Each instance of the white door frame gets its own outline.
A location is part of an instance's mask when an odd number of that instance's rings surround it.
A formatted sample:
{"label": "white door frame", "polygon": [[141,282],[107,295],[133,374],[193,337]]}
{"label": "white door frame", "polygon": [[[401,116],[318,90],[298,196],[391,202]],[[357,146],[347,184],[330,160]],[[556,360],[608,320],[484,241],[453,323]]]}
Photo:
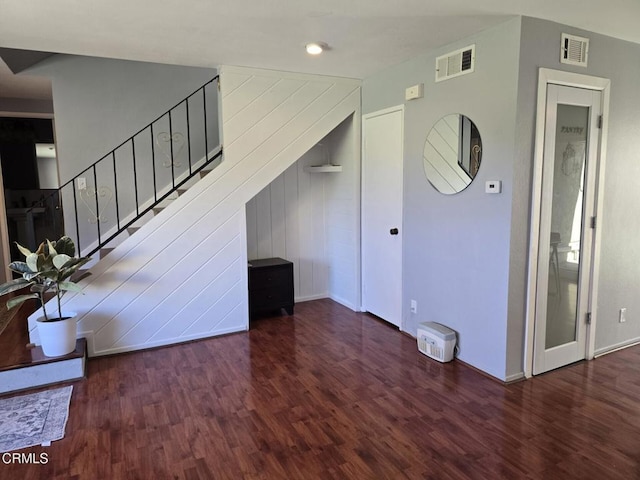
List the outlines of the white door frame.
{"label": "white door frame", "polygon": [[[365,137],[364,126],[367,119],[376,117],[399,111],[402,113],[402,123],[401,127],[404,140],[404,112],[405,108],[404,104],[393,106],[362,115],[361,157],[362,161],[361,172],[361,179],[365,179],[365,172],[367,167],[365,163]],[[403,262],[404,260],[404,237],[403,233],[404,217],[404,209],[402,205],[401,219],[401,223],[398,227],[401,233],[401,256],[400,271],[401,283],[400,290],[401,294],[400,317],[400,323],[398,326],[401,332],[404,330],[404,310],[402,302],[404,291]],[[364,240],[364,216],[361,211],[361,260],[360,269],[361,273],[360,292],[360,311],[366,311],[365,306],[364,281],[364,272],[366,257],[362,243]],[[366,195],[364,182],[362,182],[361,189],[361,208],[365,205],[364,199]],[[401,154],[404,156],[404,141],[403,141]]]}
{"label": "white door frame", "polygon": [[539,239],[544,151],[545,119],[547,104],[547,84],[553,84],[602,91],[602,113],[603,117],[599,148],[599,167],[596,173],[595,212],[598,222],[595,232],[592,267],[591,298],[591,322],[586,331],[587,343],[586,357],[589,361],[594,357],[595,345],[595,334],[597,322],[597,306],[598,276],[600,259],[601,229],[603,209],[603,198],[608,131],[608,119],[610,95],[610,79],[543,68],[539,68],[534,163],[530,228],[530,239],[528,263],[527,295],[524,363],[525,377],[531,377],[533,370],[535,314],[536,304],[536,287],[538,272]]}

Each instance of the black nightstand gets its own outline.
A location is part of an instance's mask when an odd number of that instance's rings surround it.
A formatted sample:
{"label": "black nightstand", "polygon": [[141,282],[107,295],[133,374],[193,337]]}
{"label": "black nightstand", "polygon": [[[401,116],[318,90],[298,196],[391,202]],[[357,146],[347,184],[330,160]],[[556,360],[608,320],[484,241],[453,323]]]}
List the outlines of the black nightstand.
{"label": "black nightstand", "polygon": [[284,308],[289,315],[293,315],[294,301],[293,270],[293,263],[281,258],[270,258],[266,259],[249,260],[248,266],[249,310],[250,318],[259,313],[274,311]]}

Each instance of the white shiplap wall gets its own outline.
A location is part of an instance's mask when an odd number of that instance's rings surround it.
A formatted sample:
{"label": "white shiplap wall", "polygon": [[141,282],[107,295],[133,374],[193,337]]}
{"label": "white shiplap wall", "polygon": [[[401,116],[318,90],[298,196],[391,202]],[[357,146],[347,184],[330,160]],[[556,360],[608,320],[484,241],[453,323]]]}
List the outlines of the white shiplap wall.
{"label": "white shiplap wall", "polygon": [[305,173],[304,166],[322,163],[322,151],[317,147],[312,149],[247,203],[247,250],[249,259],[279,257],[292,261],[294,265],[294,289],[296,302],[328,297],[328,269],[325,251],[325,218],[324,175]]}
{"label": "white shiplap wall", "polygon": [[360,247],[361,243],[360,226],[361,218],[360,214],[361,142],[361,116],[360,111],[338,126],[327,138],[326,143],[334,159],[344,167],[340,174],[326,174],[325,179],[325,214],[326,231],[325,235],[327,263],[329,267],[328,277],[330,298],[354,310],[359,310],[361,303],[361,264]]}
{"label": "white shiplap wall", "polygon": [[[224,66],[220,71],[224,161],[213,171],[140,229],[95,266],[84,288],[84,295],[66,295],[63,310],[77,313],[79,336],[87,336],[90,355],[101,355],[159,346],[248,329],[245,204],[346,118],[360,109],[360,82],[353,80]],[[33,315],[29,320],[31,341],[39,343]]]}
{"label": "white shiplap wall", "polygon": [[[330,297],[356,310],[359,303],[359,238],[360,158],[359,113],[348,118],[251,200],[247,204],[247,243],[249,259],[278,256],[294,262],[294,284],[296,301]],[[304,166],[323,164],[329,162],[343,166],[341,173],[307,173]]]}

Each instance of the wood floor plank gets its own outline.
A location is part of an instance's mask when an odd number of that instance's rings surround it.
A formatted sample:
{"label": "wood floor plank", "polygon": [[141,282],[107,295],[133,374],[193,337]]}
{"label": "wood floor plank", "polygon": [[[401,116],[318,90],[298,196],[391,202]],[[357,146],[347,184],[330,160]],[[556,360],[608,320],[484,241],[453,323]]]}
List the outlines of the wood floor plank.
{"label": "wood floor plank", "polygon": [[65,438],[47,448],[33,447],[23,453],[48,453],[49,463],[37,465],[0,463],[0,479],[256,479],[427,479],[450,480],[487,479],[640,479],[640,347],[633,347],[592,361],[580,363],[516,384],[503,385],[456,361],[443,365],[418,353],[415,340],[370,315],[353,312],[327,299],[296,304],[295,315],[259,319],[247,332],[170,347],[89,360],[87,380],[75,383]]}

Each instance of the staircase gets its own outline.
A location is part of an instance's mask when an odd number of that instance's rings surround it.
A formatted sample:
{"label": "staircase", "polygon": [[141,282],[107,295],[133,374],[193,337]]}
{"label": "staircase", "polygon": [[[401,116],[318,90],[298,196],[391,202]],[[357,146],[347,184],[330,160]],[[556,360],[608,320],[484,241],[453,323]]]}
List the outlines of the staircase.
{"label": "staircase", "polygon": [[[68,227],[78,237],[82,254],[113,248],[90,267],[92,275],[82,281],[83,293],[64,296],[63,309],[78,313],[78,336],[86,338],[89,356],[105,355],[166,345],[248,329],[246,234],[245,203],[349,116],[360,112],[360,82],[353,80],[222,66],[220,73],[220,96],[222,119],[222,136],[225,142],[224,161],[220,161],[222,150],[205,147],[206,154],[189,166],[189,177],[176,175],[173,154],[169,155],[171,176],[146,203],[133,202],[135,215],[123,216],[117,210],[105,210],[110,204],[101,194],[99,181],[91,181],[93,205],[82,207],[82,212],[95,215],[97,225],[92,224],[93,238],[86,232],[90,230],[75,219]],[[121,157],[137,166],[140,150],[135,138],[118,147],[105,161],[116,164]],[[118,235],[100,225],[104,210],[116,219]],[[65,197],[77,206],[77,177]],[[30,340],[38,345],[35,319],[29,318]],[[168,116],[169,138],[173,138],[174,118]],[[137,134],[153,136],[153,126]],[[89,180],[96,175],[96,169],[84,171]],[[140,172],[133,171],[133,186],[141,184],[135,179]],[[112,169],[114,179],[120,174],[117,167]],[[125,197],[118,188],[117,197]]]}

